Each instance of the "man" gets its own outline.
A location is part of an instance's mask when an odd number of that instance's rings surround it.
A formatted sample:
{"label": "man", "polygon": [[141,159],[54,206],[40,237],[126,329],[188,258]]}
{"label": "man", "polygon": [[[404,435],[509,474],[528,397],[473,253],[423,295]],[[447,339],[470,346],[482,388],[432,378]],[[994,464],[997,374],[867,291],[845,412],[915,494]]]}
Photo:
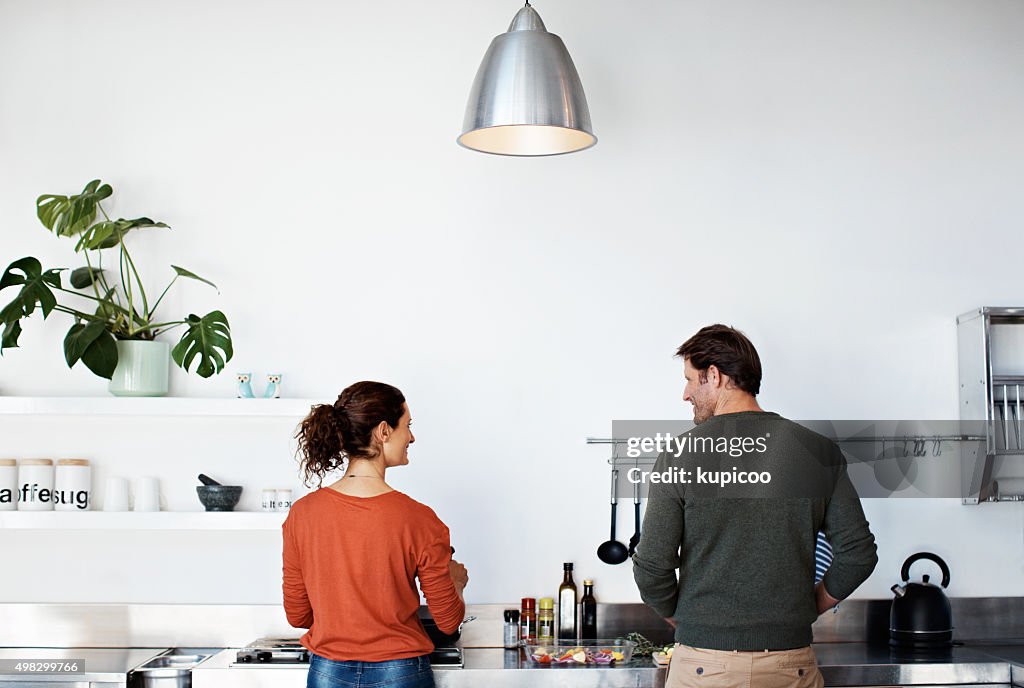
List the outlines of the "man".
{"label": "man", "polygon": [[[824,684],[811,645],[813,620],[853,592],[871,573],[877,561],[875,544],[839,449],[829,440],[758,405],[762,366],[754,346],[741,332],[721,324],[703,328],[679,348],[676,355],[683,359],[686,384],[683,399],[693,405],[695,428],[677,440],[689,440],[688,450],[661,454],[653,471],[689,470],[690,480],[651,484],[642,537],[634,556],[634,575],[643,600],[675,627],[675,647],[665,688],[703,685],[819,688]],[[707,468],[736,476],[748,468],[762,476],[760,485],[710,485],[696,482],[694,475],[712,475]],[[832,562],[820,583],[815,584],[815,544],[821,530],[834,550]],[[719,454],[711,449],[721,442],[750,449],[739,459],[736,453]]]}

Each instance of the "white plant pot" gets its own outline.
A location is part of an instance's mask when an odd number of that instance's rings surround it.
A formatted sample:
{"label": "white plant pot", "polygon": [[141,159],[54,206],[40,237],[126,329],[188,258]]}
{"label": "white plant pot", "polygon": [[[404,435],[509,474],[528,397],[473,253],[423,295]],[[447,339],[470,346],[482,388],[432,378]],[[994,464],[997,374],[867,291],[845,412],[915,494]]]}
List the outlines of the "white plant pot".
{"label": "white plant pot", "polygon": [[156,341],[117,341],[118,362],[109,384],[109,392],[116,396],[162,396],[167,394],[168,388],[170,357],[169,343]]}

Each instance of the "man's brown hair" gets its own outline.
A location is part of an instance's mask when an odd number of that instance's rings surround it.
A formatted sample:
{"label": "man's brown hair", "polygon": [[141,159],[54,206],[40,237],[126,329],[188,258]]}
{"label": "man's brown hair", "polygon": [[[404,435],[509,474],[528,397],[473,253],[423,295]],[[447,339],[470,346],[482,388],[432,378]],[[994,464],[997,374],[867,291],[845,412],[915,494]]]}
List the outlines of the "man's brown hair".
{"label": "man's brown hair", "polygon": [[756,350],[748,338],[737,329],[721,324],[714,324],[703,328],[680,346],[675,355],[690,361],[691,365],[700,372],[702,383],[706,378],[706,372],[711,365],[716,366],[721,373],[727,375],[738,388],[752,395],[759,394],[762,371],[760,360]]}

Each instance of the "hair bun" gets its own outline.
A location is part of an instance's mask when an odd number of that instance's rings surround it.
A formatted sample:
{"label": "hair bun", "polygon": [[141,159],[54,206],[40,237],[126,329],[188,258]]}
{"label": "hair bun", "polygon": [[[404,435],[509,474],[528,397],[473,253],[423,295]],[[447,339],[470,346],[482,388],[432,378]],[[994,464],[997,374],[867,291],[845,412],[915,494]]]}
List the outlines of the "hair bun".
{"label": "hair bun", "polygon": [[351,421],[343,405],[337,403],[332,406],[332,418],[342,432],[343,434],[351,431]]}

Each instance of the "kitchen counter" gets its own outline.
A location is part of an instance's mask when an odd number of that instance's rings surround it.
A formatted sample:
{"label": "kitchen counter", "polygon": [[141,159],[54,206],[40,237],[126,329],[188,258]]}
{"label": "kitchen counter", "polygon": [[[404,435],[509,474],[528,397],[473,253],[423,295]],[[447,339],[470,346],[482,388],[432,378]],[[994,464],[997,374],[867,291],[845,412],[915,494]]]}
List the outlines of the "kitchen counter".
{"label": "kitchen counter", "polygon": [[[77,679],[82,686],[91,680],[98,685],[123,686],[125,672],[162,652],[158,649],[126,650],[122,648],[211,647],[232,648],[217,652],[194,670],[194,688],[305,688],[306,666],[232,666],[238,649],[260,637],[298,637],[299,631],[289,626],[279,605],[62,605],[4,604],[0,606],[0,643],[4,656],[28,659],[86,658],[86,674]],[[822,615],[814,625],[815,647],[827,685],[840,687],[893,685],[952,686],[959,682],[993,686],[1024,685],[1024,599],[1020,598],[952,598],[957,637],[967,641],[943,657],[921,658],[890,651],[886,644],[890,604],[888,600],[846,600],[839,613]],[[662,688],[666,672],[645,658],[617,667],[535,667],[519,654],[501,648],[504,604],[472,605],[466,611],[479,619],[466,625],[462,638],[467,668],[436,668],[438,687],[485,686],[489,688],[547,686]],[[653,611],[641,604],[599,604],[599,635],[614,638],[636,630],[657,644],[669,642],[670,628]],[[85,645],[102,649],[32,650],[44,645],[73,648]]]}
{"label": "kitchen counter", "polygon": [[[525,688],[567,685],[600,688],[635,688],[639,685],[653,685],[659,674],[664,675],[664,671],[655,667],[649,658],[637,659],[627,665],[613,667],[539,667],[525,659],[521,651],[508,651],[498,648],[464,648],[465,668],[449,667],[435,667],[434,674],[437,688],[478,687],[486,684],[489,688],[516,687]],[[193,671],[193,688],[305,688],[307,666],[283,665],[254,665],[232,666],[238,649],[228,649],[216,654]]]}
{"label": "kitchen counter", "polygon": [[[128,671],[160,654],[163,649],[83,648],[29,648],[0,648],[0,687],[10,684],[27,685],[44,680],[47,686],[62,684],[81,685],[91,683],[101,686],[125,686]],[[41,674],[13,671],[12,662],[23,661],[64,662],[76,660],[82,663],[79,673]]]}
{"label": "kitchen counter", "polygon": [[1010,661],[986,653],[974,647],[954,647],[939,653],[924,654],[859,643],[832,643],[813,645],[826,686],[936,685],[981,684],[1010,684]]}
{"label": "kitchen counter", "polygon": [[[943,656],[918,656],[862,643],[827,643],[814,646],[826,685],[840,687],[910,685],[926,686],[976,684],[1003,685],[1024,685],[1024,645],[991,645],[953,648]],[[663,688],[666,671],[655,666],[649,658],[638,658],[628,664],[612,667],[535,666],[519,652],[487,648],[465,648],[465,668],[436,668],[434,672],[437,688],[467,688],[485,685],[489,688],[541,688],[559,686],[578,688],[636,688],[640,686]],[[257,666],[229,667],[237,650],[225,650],[201,665],[193,674],[193,688],[230,688],[248,686],[255,688],[304,688],[306,667]]]}
{"label": "kitchen counter", "polygon": [[1011,683],[1015,686],[1024,686],[1024,639],[1018,639],[1015,644],[1009,644],[1001,643],[976,645],[975,649],[986,653],[1009,662],[1011,669]]}

